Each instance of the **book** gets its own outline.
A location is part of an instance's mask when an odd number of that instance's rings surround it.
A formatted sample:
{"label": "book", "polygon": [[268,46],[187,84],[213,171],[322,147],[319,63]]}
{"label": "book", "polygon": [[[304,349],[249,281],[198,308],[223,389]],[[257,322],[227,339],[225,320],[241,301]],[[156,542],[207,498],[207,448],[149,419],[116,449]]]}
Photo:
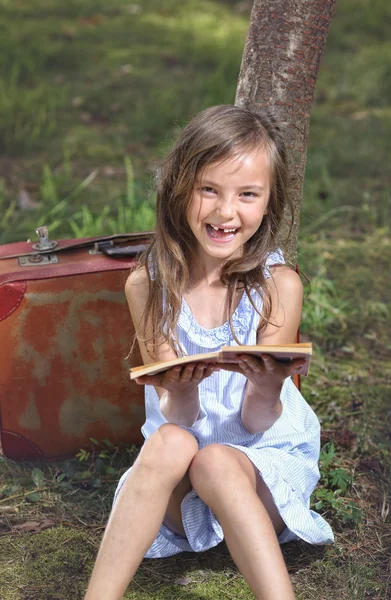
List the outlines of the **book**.
{"label": "book", "polygon": [[312,343],[295,343],[293,344],[280,345],[230,346],[223,346],[219,351],[192,355],[187,355],[166,361],[156,362],[131,368],[130,371],[130,379],[134,379],[146,375],[154,375],[179,365],[183,366],[189,363],[197,362],[212,363],[235,363],[237,354],[250,354],[254,356],[260,356],[263,354],[267,354],[279,361],[287,364],[295,358],[305,358],[306,362],[297,373],[307,377],[312,353]]}

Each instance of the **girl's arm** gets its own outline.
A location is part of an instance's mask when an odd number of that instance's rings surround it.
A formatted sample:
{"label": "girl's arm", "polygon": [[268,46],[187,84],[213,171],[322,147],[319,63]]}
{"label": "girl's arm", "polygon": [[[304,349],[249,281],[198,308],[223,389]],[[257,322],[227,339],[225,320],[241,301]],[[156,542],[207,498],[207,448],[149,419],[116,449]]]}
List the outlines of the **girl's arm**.
{"label": "girl's arm", "polygon": [[[139,377],[134,381],[141,385],[154,385],[160,399],[160,406],[162,413],[168,422],[190,427],[197,420],[200,410],[200,405],[198,391],[198,384],[213,372],[213,366],[204,364],[190,364],[183,367],[175,367],[165,372],[152,376]],[[143,316],[148,297],[148,279],[145,269],[136,269],[129,275],[125,287],[125,292],[130,312],[138,341],[141,355],[144,365],[156,361],[164,361],[176,358],[175,354],[168,344],[164,343],[156,346],[151,345],[149,349],[155,358],[151,359],[144,336]],[[146,325],[146,339],[151,338],[151,328]]]}
{"label": "girl's arm", "polygon": [[[281,390],[284,380],[298,370],[304,363],[305,359],[296,359],[288,366],[282,364],[267,355],[261,359],[246,355],[239,355],[239,369],[248,379],[243,400],[241,414],[243,426],[251,433],[263,432],[270,428],[283,412],[280,397]],[[271,269],[272,276],[268,281],[272,309],[269,323],[265,329],[258,334],[257,344],[286,344],[296,342],[301,315],[303,296],[303,288],[299,277],[296,273],[285,266],[277,266]]]}

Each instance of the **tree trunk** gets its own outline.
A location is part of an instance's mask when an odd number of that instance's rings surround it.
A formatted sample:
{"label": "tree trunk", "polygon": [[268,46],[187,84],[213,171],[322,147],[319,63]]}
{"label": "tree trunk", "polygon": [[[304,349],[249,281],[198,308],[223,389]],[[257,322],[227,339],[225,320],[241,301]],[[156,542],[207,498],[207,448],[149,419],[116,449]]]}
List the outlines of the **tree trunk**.
{"label": "tree trunk", "polygon": [[289,130],[289,191],[294,208],[293,225],[289,239],[287,239],[291,218],[291,214],[286,214],[280,237],[281,245],[289,262],[296,263],[300,209],[302,200],[310,117],[317,75],[327,36],[329,26],[334,12],[336,0],[254,0],[249,29],[243,55],[235,103],[240,106],[254,110],[265,107],[273,107],[278,117],[287,123]]}

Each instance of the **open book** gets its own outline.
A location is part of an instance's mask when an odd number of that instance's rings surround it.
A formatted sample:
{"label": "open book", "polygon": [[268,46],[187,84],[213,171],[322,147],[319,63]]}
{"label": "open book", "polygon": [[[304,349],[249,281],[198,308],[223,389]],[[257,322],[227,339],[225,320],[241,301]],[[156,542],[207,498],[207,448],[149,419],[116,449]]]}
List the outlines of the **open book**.
{"label": "open book", "polygon": [[292,360],[296,358],[305,358],[306,362],[300,369],[299,374],[307,377],[312,350],[312,343],[293,343],[295,344],[277,345],[235,346],[223,346],[220,351],[179,357],[171,360],[153,363],[136,367],[130,369],[130,378],[133,379],[146,375],[153,375],[179,365],[183,366],[189,363],[199,362],[208,363],[235,363],[237,354],[250,354],[256,356],[263,354],[268,354],[277,360],[287,364]]}

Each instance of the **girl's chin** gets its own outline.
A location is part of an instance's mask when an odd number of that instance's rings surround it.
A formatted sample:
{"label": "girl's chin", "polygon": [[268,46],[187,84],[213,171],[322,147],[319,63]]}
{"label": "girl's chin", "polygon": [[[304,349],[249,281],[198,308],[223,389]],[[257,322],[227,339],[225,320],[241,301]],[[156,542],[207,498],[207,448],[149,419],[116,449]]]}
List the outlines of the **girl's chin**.
{"label": "girl's chin", "polygon": [[198,249],[202,251],[198,254],[201,259],[202,255],[212,259],[220,260],[225,261],[232,258],[235,258],[240,255],[240,249],[234,244],[207,244],[205,245],[200,245]]}

